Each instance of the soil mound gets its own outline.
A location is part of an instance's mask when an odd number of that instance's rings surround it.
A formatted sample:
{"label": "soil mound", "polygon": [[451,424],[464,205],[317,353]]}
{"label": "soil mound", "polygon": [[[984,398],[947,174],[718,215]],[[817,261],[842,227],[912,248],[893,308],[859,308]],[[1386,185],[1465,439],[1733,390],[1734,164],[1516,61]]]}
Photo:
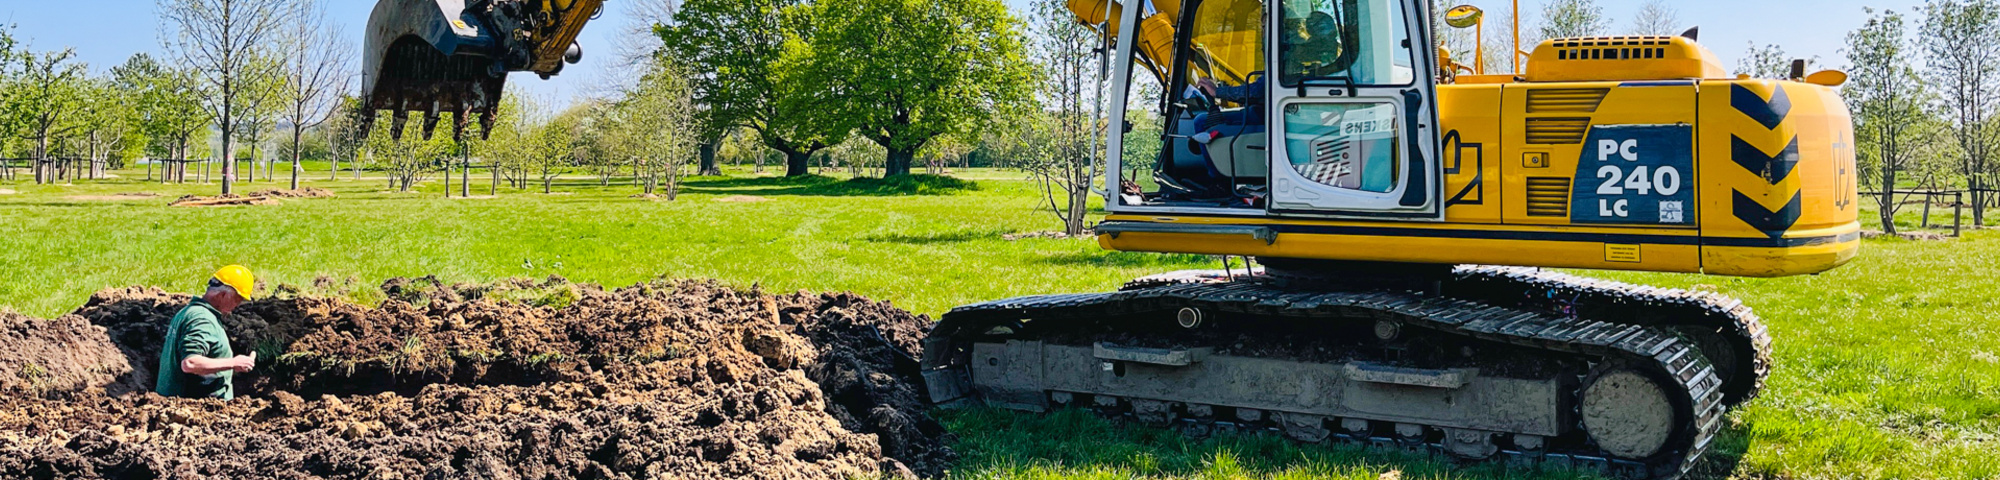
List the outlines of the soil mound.
{"label": "soil mound", "polygon": [[154,289],[130,288],[100,292],[76,313],[56,320],[0,317],[0,368],[91,344],[97,360],[51,361],[39,391],[7,382],[0,398],[0,478],[172,478],[256,476],[274,478],[825,478],[940,475],[953,459],[943,428],[927,415],[913,358],[929,320],[852,294],[767,294],[706,282],[654,282],[613,290],[552,279],[469,286],[422,278],[391,280],[380,289],[389,299],[375,309],[280,289],[272,298],[246,304],[224,322],[237,352],[259,351],[259,370],[238,377],[236,402],[172,399],[146,393],[107,396],[120,381],[140,393],[151,386],[150,368],[166,323],[188,298]]}
{"label": "soil mound", "polygon": [[84,317],[67,315],[54,319],[38,319],[10,312],[0,312],[0,344],[8,347],[0,349],[0,394],[45,397],[77,392],[101,395],[111,390],[120,393],[138,390],[125,355],[109,341],[104,328],[90,324]]}

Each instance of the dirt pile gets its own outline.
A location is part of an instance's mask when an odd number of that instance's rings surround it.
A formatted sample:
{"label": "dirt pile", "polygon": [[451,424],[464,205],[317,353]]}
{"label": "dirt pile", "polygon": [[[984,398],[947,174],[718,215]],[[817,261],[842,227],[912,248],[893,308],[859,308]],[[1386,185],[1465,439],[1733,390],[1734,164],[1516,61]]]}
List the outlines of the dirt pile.
{"label": "dirt pile", "polygon": [[[928,320],[854,295],[772,295],[705,282],[654,282],[611,291],[559,280],[451,287],[429,278],[390,281],[381,290],[389,297],[379,309],[291,293],[282,287],[274,298],[246,304],[225,322],[237,352],[260,351],[259,371],[237,377],[239,399],[233,402],[169,399],[145,393],[108,396],[119,383],[145,389],[164,324],[187,299],[151,288],[102,291],[74,315],[47,321],[14,316],[1,319],[0,350],[0,369],[19,358],[48,358],[49,345],[91,344],[100,362],[48,360],[51,374],[39,393],[8,383],[0,405],[0,478],[173,478],[254,476],[273,478],[832,478],[941,474],[953,459],[941,426],[925,414],[913,358]],[[104,362],[128,368],[91,370]]]}

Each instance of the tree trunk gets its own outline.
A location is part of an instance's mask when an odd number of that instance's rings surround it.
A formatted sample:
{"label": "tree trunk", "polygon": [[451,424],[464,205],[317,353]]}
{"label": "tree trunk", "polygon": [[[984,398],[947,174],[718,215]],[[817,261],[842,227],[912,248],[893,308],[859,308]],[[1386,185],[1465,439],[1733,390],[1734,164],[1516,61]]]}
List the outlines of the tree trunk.
{"label": "tree trunk", "polygon": [[703,143],[699,150],[699,167],[697,175],[704,176],[720,176],[722,174],[716,162],[717,151],[722,140],[722,135],[715,135]]}
{"label": "tree trunk", "polygon": [[[496,196],[497,198],[497,189],[500,182],[501,172],[498,165],[492,165],[489,169],[492,177],[489,195]],[[490,166],[493,162],[489,162]]]}
{"label": "tree trunk", "polygon": [[1897,231],[1894,223],[1895,207],[1894,190],[1896,173],[1896,169],[1886,164],[1890,162],[1885,162],[1882,174],[1882,185],[1880,205],[1878,209],[1880,214],[1883,231],[1889,235],[1895,235]]}
{"label": "tree trunk", "polygon": [[910,174],[910,170],[916,155],[916,148],[901,149],[891,148],[888,152],[883,174],[884,178]]}
{"label": "tree trunk", "polygon": [[787,168],[786,177],[792,177],[804,176],[810,174],[810,153],[798,151],[789,151],[785,153],[787,160]]}
{"label": "tree trunk", "polygon": [[292,150],[292,173],[290,183],[290,189],[297,190],[300,188],[299,178],[302,168],[300,147],[303,133],[302,128],[294,125],[294,147]]}

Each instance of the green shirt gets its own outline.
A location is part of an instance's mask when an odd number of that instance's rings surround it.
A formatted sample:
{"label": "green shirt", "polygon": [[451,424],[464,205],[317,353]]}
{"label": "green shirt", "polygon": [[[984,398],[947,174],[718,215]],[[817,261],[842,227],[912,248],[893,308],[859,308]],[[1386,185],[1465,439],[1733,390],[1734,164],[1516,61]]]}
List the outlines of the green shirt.
{"label": "green shirt", "polygon": [[155,392],[165,396],[175,396],[191,398],[216,398],[228,400],[233,398],[233,371],[224,371],[206,377],[182,372],[180,365],[186,357],[197,355],[213,359],[229,359],[235,357],[219,318],[219,312],[202,299],[197,298],[170,320],[161,350]]}

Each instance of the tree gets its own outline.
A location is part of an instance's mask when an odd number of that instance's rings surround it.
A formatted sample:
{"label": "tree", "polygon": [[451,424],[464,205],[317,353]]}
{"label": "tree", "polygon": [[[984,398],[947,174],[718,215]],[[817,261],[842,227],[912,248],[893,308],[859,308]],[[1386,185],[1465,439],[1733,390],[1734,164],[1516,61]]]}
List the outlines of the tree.
{"label": "tree", "polygon": [[[1846,54],[1851,66],[1852,76],[1843,93],[1851,104],[1863,156],[1872,166],[1880,185],[1880,220],[1884,233],[1896,234],[1894,219],[1900,203],[1895,197],[1897,174],[1911,163],[1912,150],[1906,143],[1908,130],[1925,119],[1924,105],[1928,100],[1925,86],[1915,70],[1906,63],[1904,19],[1891,10],[1871,17],[1862,27],[1848,34]],[[1875,10],[1866,9],[1872,16]]]}
{"label": "tree", "polygon": [[1995,88],[2000,86],[1996,73],[2000,73],[2000,6],[1992,0],[1934,0],[1924,4],[1925,18],[1920,30],[1919,41],[1929,61],[1927,76],[1937,82],[1941,92],[1940,107],[1948,113],[1960,151],[1962,170],[1971,191],[1973,223],[1984,225],[1986,197],[1983,189],[1992,188],[1985,178],[1989,173],[1989,162],[1996,143],[1992,123],[1997,99]]}
{"label": "tree", "polygon": [[1679,34],[1685,28],[1680,23],[1677,11],[1664,0],[1646,0],[1641,6],[1639,11],[1634,17],[1631,31],[1632,35],[1648,35],[1665,36]]}
{"label": "tree", "polygon": [[[348,71],[352,70],[351,54],[343,27],[328,19],[325,0],[307,0],[299,4],[299,12],[291,18],[286,41],[292,54],[284,60],[281,96],[285,103],[284,119],[291,127],[291,150],[292,170],[290,189],[300,189],[299,177],[302,170],[301,147],[306,131],[326,122],[340,104],[339,94],[347,89]],[[336,159],[334,170],[338,170]]]}
{"label": "tree", "polygon": [[8,97],[13,120],[21,126],[20,132],[35,144],[34,171],[36,184],[54,182],[66,172],[53,161],[50,151],[53,143],[81,128],[79,116],[84,112],[83,85],[87,77],[86,66],[72,61],[75,56],[74,49],[67,49],[42,53],[22,52],[14,55],[20,75]]}
{"label": "tree", "polygon": [[132,55],[123,65],[112,68],[113,81],[124,89],[138,92],[135,112],[138,129],[148,138],[149,180],[151,164],[161,164],[160,181],[185,181],[185,160],[192,157],[190,149],[193,138],[209,121],[200,103],[201,93],[192,74],[184,70],[163,66],[146,53]]}
{"label": "tree", "polygon": [[1084,230],[1092,186],[1096,183],[1099,148],[1095,141],[1101,125],[1096,107],[1102,100],[1096,49],[1102,38],[1093,30],[1077,23],[1062,0],[1037,0],[1034,4],[1034,60],[1041,80],[1036,96],[1043,103],[1033,111],[1010,116],[1024,121],[1012,132],[1024,141],[1013,154],[1018,165],[1035,179],[1045,195],[1048,209],[1063,222],[1065,234],[1078,235]]}
{"label": "tree", "polygon": [[240,123],[238,131],[250,150],[248,161],[250,168],[246,181],[254,181],[259,161],[264,162],[266,181],[275,182],[273,171],[274,160],[263,147],[264,134],[275,127],[275,123],[286,102],[283,97],[285,81],[282,68],[283,61],[277,58],[261,56],[251,61],[257,67],[247,70],[254,73],[243,76],[242,84]]}
{"label": "tree", "polygon": [[1780,46],[1772,44],[1760,47],[1752,43],[1744,56],[1739,59],[1734,72],[1739,75],[1747,75],[1753,78],[1780,80],[1788,79],[1791,72],[1791,60]]}
{"label": "tree", "polygon": [[837,117],[816,108],[829,86],[823,78],[802,75],[798,66],[806,63],[800,56],[809,54],[810,33],[804,27],[813,23],[814,8],[799,0],[689,0],[673,17],[673,24],[660,26],[654,31],[663,43],[662,54],[675,63],[687,66],[689,85],[696,103],[703,107],[704,123],[701,134],[715,139],[734,126],[754,130],[763,144],[787,156],[787,176],[807,175],[811,155],[843,140],[848,135]]}
{"label": "tree", "polygon": [[250,79],[273,76],[261,69],[275,68],[278,63],[254,61],[275,45],[274,38],[283,31],[282,22],[288,16],[291,3],[284,0],[158,0],[158,15],[166,25],[164,43],[175,53],[178,63],[192,69],[202,82],[206,94],[203,104],[221,133],[222,194],[233,193],[235,148],[242,96],[251,86]]}
{"label": "tree", "polygon": [[137,157],[145,149],[146,137],[138,126],[137,113],[133,100],[142,95],[140,91],[123,88],[116,82],[106,78],[89,78],[82,89],[84,107],[78,118],[83,144],[83,152],[88,160],[87,178],[96,179],[102,177],[107,167],[115,168],[125,160]]}
{"label": "tree", "polygon": [[937,136],[967,132],[996,118],[997,113],[1030,99],[1032,67],[1025,60],[1019,25],[1000,0],[822,0],[814,5],[815,26],[801,77],[825,82],[826,88],[791,98],[802,103],[799,110],[824,112],[886,149],[885,176],[907,175],[917,153]]}
{"label": "tree", "polygon": [[[620,126],[629,132],[623,137],[634,141],[629,142],[629,153],[639,159],[640,170],[635,173],[644,179],[644,194],[652,195],[663,186],[667,200],[677,199],[681,180],[700,140],[695,135],[689,135],[696,123],[695,109],[689,99],[687,82],[681,74],[666,62],[655,62],[616,109],[622,121]],[[661,135],[657,132],[680,132]]]}
{"label": "tree", "polygon": [[1543,5],[1541,21],[1536,31],[1539,40],[1593,36],[1603,35],[1610,27],[1610,20],[1604,16],[1602,9],[1594,0],[1551,0]]}

